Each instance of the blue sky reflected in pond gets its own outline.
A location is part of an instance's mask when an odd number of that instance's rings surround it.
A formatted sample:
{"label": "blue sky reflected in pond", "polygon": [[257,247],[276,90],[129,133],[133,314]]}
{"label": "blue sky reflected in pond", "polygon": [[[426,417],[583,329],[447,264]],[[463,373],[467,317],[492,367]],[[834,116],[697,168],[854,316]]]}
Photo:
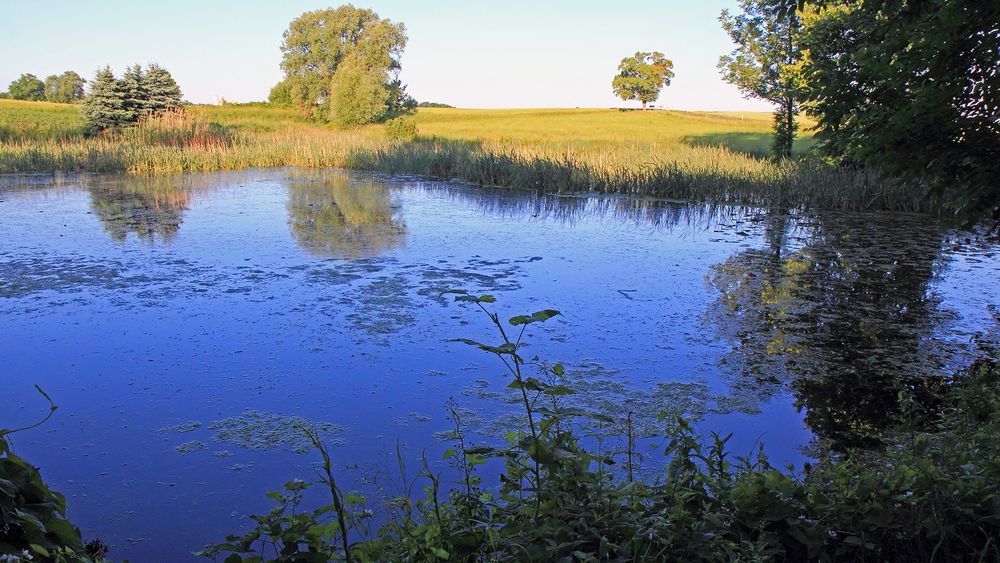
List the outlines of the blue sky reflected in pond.
{"label": "blue sky reflected in pond", "polygon": [[[656,434],[656,412],[692,417],[704,431],[733,432],[733,452],[743,455],[761,440],[774,464],[801,463],[814,433],[850,444],[894,409],[895,385],[960,365],[973,354],[972,335],[995,328],[997,248],[959,241],[924,216],[803,215],[613,198],[543,197],[447,183],[355,173],[282,169],[149,178],[82,176],[10,176],[0,179],[0,324],[0,354],[5,360],[3,426],[31,421],[46,408],[31,386],[37,383],[53,395],[60,408],[52,423],[16,437],[15,449],[39,466],[54,488],[67,494],[71,516],[87,533],[110,540],[114,559],[177,560],[243,526],[246,514],[266,510],[264,493],[295,477],[309,478],[314,459],[278,428],[294,417],[329,423],[327,436],[342,472],[373,499],[397,486],[387,472],[397,439],[412,464],[426,448],[432,460],[445,445],[433,436],[450,428],[445,405],[454,398],[480,440],[496,439],[512,419],[502,371],[488,355],[445,340],[456,337],[492,339],[484,318],[439,295],[452,287],[496,295],[502,317],[552,307],[565,313],[531,333],[528,354],[565,363],[579,406],[608,414],[637,413],[642,434]],[[228,428],[248,421],[262,421],[248,433],[267,440],[245,440]]]}

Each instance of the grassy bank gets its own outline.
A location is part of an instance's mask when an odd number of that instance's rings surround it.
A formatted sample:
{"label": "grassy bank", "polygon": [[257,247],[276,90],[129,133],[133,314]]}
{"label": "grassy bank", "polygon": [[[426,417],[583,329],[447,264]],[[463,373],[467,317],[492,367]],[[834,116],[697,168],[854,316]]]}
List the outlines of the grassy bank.
{"label": "grassy bank", "polygon": [[[146,174],[285,166],[353,168],[461,179],[475,183],[553,192],[596,192],[772,206],[933,212],[938,206],[910,189],[878,179],[875,174],[837,169],[812,160],[775,163],[764,157],[770,141],[769,114],[697,113],[666,111],[639,112],[604,109],[503,110],[420,109],[414,116],[420,136],[411,142],[389,140],[380,125],[345,131],[309,123],[293,110],[258,104],[190,107],[184,115],[170,115],[117,134],[86,138],[76,107],[67,105],[0,100],[0,173],[64,171],[119,172]],[[802,139],[798,150],[805,151],[812,139]]]}

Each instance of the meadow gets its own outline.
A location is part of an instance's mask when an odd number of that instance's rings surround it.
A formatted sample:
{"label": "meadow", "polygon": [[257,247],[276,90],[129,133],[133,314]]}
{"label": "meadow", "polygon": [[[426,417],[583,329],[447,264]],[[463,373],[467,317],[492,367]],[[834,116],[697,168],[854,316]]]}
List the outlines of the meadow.
{"label": "meadow", "polygon": [[592,192],[778,207],[933,212],[939,202],[908,186],[884,179],[875,171],[850,170],[832,166],[808,155],[812,139],[806,130],[796,145],[799,158],[778,163],[768,158],[771,114],[661,111],[623,111],[612,109],[526,109],[492,110],[422,108],[411,117],[419,130],[415,139],[393,139],[381,124],[346,130],[309,122],[295,110],[260,103],[189,107],[183,112],[154,118],[121,132],[86,137],[78,108],[70,105],[0,100],[0,173],[71,171],[153,174],[285,166],[350,168],[409,174],[545,192]]}

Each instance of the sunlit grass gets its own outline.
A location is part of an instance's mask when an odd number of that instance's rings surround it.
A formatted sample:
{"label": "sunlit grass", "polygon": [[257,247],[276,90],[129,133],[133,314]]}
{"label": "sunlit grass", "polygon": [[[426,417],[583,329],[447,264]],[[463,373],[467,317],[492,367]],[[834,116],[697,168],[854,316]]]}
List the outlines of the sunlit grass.
{"label": "sunlit grass", "polygon": [[[0,100],[0,173],[64,171],[121,172],[148,174],[286,166],[355,168],[412,174],[548,192],[597,192],[787,207],[804,206],[843,209],[935,210],[935,202],[869,173],[838,169],[810,159],[777,163],[765,158],[771,141],[769,114],[659,111],[621,111],[609,109],[523,109],[501,110],[421,109],[414,116],[420,134],[415,142],[390,141],[379,125],[344,131],[309,122],[293,109],[257,104],[188,107],[184,112],[153,119],[120,133],[85,137],[79,109],[68,105]],[[803,153],[811,141],[806,134],[796,148]]]}

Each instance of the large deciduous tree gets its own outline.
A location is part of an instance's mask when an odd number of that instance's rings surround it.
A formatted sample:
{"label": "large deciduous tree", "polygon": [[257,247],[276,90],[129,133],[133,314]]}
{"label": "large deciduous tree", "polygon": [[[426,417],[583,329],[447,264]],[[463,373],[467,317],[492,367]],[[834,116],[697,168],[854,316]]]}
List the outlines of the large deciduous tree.
{"label": "large deciduous tree", "polygon": [[75,72],[71,71],[67,71],[59,75],[52,75],[46,78],[44,86],[46,100],[51,102],[62,103],[76,103],[83,99],[84,95],[84,86],[86,81]]}
{"label": "large deciduous tree", "polygon": [[618,68],[619,72],[612,81],[612,86],[614,94],[626,101],[636,100],[641,102],[644,111],[648,103],[657,100],[663,88],[670,85],[670,81],[674,76],[672,62],[659,52],[637,52],[634,56],[623,58]]}
{"label": "large deciduous tree", "polygon": [[801,27],[798,16],[794,9],[786,9],[773,0],[739,0],[741,12],[735,15],[724,9],[719,18],[724,30],[737,46],[731,53],[720,57],[718,65],[724,80],[736,86],[747,97],[753,97],[775,104],[773,154],[778,158],[791,158],[793,142],[797,131],[797,116],[799,109],[797,66],[801,57],[799,42]]}
{"label": "large deciduous tree", "polygon": [[11,99],[21,100],[40,101],[45,99],[45,84],[33,74],[23,74],[9,85],[8,92]]}
{"label": "large deciduous tree", "polygon": [[845,163],[875,166],[909,180],[914,187],[944,199],[960,221],[1000,220],[1000,3],[994,0],[928,0],[917,2],[902,0],[829,0],[822,2],[808,1],[802,17],[807,29],[801,41],[805,52],[802,68],[806,92],[806,110],[818,120],[817,137],[821,151]]}
{"label": "large deciduous tree", "polygon": [[[286,75],[283,86],[292,102],[316,119],[354,125],[366,123],[383,118],[387,111],[408,105],[409,99],[398,79],[401,55],[407,40],[404,26],[379,17],[374,11],[346,5],[338,8],[308,12],[293,21],[284,35],[282,68]],[[369,96],[364,100],[347,99],[358,95]],[[343,67],[346,76],[336,76]],[[344,102],[350,102],[350,107],[344,107]]]}

